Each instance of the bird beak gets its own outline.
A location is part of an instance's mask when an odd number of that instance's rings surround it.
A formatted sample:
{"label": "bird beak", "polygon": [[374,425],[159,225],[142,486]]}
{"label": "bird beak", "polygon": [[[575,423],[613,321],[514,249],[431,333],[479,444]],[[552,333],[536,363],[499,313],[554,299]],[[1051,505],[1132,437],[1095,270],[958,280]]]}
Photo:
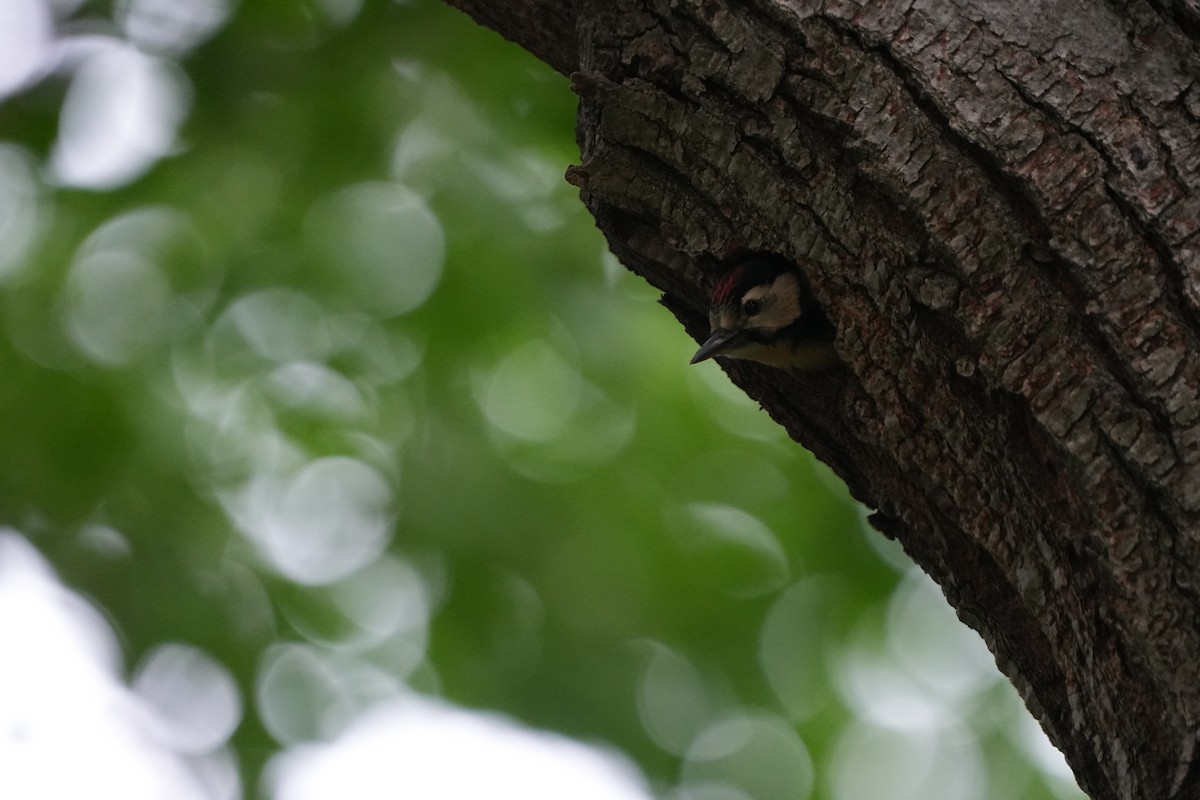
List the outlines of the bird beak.
{"label": "bird beak", "polygon": [[737,335],[737,330],[719,330],[713,332],[697,351],[690,361],[691,364],[699,363],[721,353]]}

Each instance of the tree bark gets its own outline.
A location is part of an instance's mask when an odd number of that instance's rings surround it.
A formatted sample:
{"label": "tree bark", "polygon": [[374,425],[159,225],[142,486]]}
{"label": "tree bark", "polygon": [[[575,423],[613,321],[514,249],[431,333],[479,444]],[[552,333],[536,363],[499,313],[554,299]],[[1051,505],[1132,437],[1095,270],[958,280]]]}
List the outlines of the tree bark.
{"label": "tree bark", "polygon": [[732,379],[844,479],[854,495],[877,512],[872,520],[938,582],[961,617],[978,630],[1093,799],[1200,797],[1200,116],[1200,2],[1190,0],[580,0],[448,0],[572,77],[582,97],[578,130],[583,162],[568,172],[620,260],[664,292],[664,301],[694,337],[705,333],[707,291],[735,253],[766,250],[795,260],[835,323],[843,368],[830,373],[797,373],[737,362],[724,364]]}

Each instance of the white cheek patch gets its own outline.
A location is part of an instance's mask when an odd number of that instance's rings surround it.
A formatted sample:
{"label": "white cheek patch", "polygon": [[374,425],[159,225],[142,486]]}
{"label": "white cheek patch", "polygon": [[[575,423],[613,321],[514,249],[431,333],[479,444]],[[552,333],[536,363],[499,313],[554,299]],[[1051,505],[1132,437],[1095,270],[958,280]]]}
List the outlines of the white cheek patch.
{"label": "white cheek patch", "polygon": [[753,320],[755,327],[774,329],[785,327],[799,318],[801,311],[799,301],[799,286],[796,275],[788,272],[781,275],[768,287],[756,287],[746,294],[745,299],[765,299],[763,311]]}
{"label": "white cheek patch", "polygon": [[767,296],[773,286],[779,283],[783,276],[777,280],[771,286],[763,285],[753,287],[742,296],[742,305],[751,300],[761,300]]}
{"label": "white cheek patch", "polygon": [[791,272],[785,272],[778,277],[772,284],[773,293],[779,297],[784,297],[794,301],[798,300],[800,293],[798,279],[795,273]]}

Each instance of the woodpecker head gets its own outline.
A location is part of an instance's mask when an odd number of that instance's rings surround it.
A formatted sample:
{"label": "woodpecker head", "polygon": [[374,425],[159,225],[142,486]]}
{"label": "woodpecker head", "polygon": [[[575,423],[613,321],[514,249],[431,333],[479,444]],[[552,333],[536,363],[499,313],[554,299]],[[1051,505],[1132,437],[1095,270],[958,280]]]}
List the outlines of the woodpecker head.
{"label": "woodpecker head", "polygon": [[709,315],[711,331],[710,336],[691,359],[693,364],[718,356],[751,360],[777,367],[818,368],[836,363],[837,358],[832,346],[834,330],[828,319],[806,289],[793,265],[785,259],[758,257],[738,263],[716,286],[712,295]]}

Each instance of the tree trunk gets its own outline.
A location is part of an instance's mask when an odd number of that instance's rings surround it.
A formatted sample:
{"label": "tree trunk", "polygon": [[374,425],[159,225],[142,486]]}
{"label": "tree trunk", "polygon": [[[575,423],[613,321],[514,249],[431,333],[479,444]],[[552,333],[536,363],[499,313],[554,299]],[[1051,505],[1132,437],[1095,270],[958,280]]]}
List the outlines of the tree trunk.
{"label": "tree trunk", "polygon": [[706,333],[707,292],[732,255],[750,250],[781,254],[797,262],[834,322],[844,367],[829,373],[801,373],[736,362],[724,365],[733,380],[845,479],[854,495],[878,512],[872,520],[936,580],[962,618],[979,631],[1092,798],[1200,797],[1200,151],[1200,4],[1195,0],[669,0],[449,0],[572,77],[582,97],[578,131],[583,163],[568,172],[621,261],[664,292],[664,301],[694,337]]}

